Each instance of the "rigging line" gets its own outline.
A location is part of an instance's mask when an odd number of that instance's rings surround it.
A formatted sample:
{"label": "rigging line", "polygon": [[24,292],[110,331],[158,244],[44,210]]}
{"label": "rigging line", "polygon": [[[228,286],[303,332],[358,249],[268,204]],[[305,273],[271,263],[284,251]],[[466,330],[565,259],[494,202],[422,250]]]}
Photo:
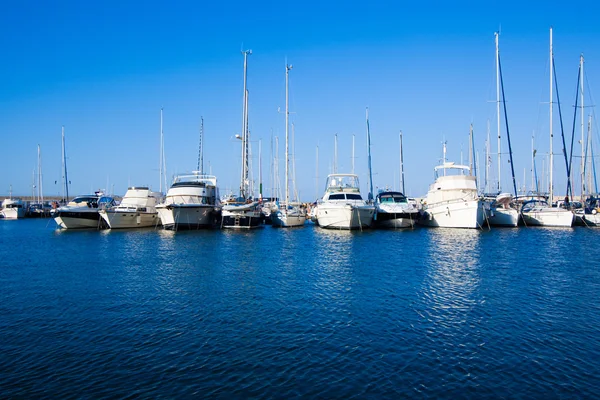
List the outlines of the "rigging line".
{"label": "rigging line", "polygon": [[[575,97],[574,115],[573,120],[573,124],[571,140],[571,144],[569,160],[567,164],[568,166],[568,170],[569,178],[573,162],[573,154],[574,138],[576,126],[578,103],[580,87],[581,69],[581,64],[579,67],[577,81],[577,85]],[[573,199],[572,187],[571,189],[571,202]],[[569,185],[567,188],[567,195],[569,191]]]}
{"label": "rigging line", "polygon": [[518,195],[514,170],[514,166],[512,153],[512,149],[509,130],[506,106],[505,95],[503,82],[503,78],[500,60],[500,58],[498,55],[498,62],[500,79],[502,96],[502,100],[504,113],[506,130],[509,149],[511,169],[513,185],[515,197]]}
{"label": "rigging line", "polygon": [[[563,147],[563,153],[566,165],[567,173],[567,197],[571,191],[571,200],[572,198],[572,192],[570,174],[570,167],[567,156],[566,151],[566,146],[564,134],[563,122],[559,96],[557,78],[555,65],[551,74],[553,75],[554,79],[557,101],[559,115],[559,119],[561,131],[561,135]],[[554,57],[552,56],[553,65],[554,63]]]}

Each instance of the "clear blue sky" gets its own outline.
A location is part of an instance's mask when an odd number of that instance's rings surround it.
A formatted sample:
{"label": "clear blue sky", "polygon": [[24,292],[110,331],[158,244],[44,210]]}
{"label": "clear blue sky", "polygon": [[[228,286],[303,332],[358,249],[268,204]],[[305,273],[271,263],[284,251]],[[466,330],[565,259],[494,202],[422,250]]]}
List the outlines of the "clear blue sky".
{"label": "clear blue sky", "polygon": [[[367,174],[365,107],[370,109],[374,186],[398,188],[400,129],[404,134],[406,193],[415,196],[425,195],[441,155],[441,141],[447,140],[449,159],[460,162],[461,146],[467,163],[469,123],[473,122],[481,169],[488,118],[495,135],[495,87],[494,32],[501,28],[500,46],[517,179],[522,186],[524,168],[530,185],[531,134],[535,130],[538,153],[548,153],[548,65],[549,27],[554,26],[555,57],[566,132],[571,132],[579,55],[583,52],[592,97],[600,80],[600,27],[596,17],[600,8],[594,1],[555,5],[545,2],[471,2],[456,6],[451,2],[261,2],[259,6],[248,2],[117,2],[95,3],[74,1],[45,3],[13,2],[4,3],[0,19],[1,64],[0,116],[1,148],[0,198],[7,195],[11,184],[15,195],[31,194],[32,174],[37,162],[37,144],[41,144],[45,195],[60,193],[61,126],[65,126],[71,195],[107,188],[122,196],[129,185],[158,187],[160,107],[164,107],[164,128],[168,176],[196,169],[200,116],[205,120],[205,168],[217,176],[222,193],[239,188],[240,145],[233,137],[241,131],[243,47],[254,50],[249,58],[250,128],[253,140],[261,139],[264,195],[270,195],[269,181],[271,133],[280,137],[280,170],[283,174],[284,115],[277,111],[285,106],[285,59],[294,66],[290,74],[290,109],[296,128],[297,181],[301,200],[314,200],[322,191],[333,161],[334,134],[338,133],[338,172],[350,172],[352,135],[356,134],[356,167],[366,196]],[[560,155],[555,159],[556,191],[564,192],[564,161]],[[502,187],[510,192],[509,165],[504,161]],[[258,180],[258,142],[254,142],[254,176]],[[560,132],[555,118],[555,152],[560,152]],[[316,145],[319,149],[319,180],[315,183]]]}

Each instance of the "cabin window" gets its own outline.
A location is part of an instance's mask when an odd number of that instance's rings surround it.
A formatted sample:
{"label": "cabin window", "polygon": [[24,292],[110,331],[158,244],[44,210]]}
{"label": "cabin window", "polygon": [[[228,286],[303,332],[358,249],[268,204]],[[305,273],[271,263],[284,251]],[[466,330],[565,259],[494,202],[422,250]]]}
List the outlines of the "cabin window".
{"label": "cabin window", "polygon": [[345,198],[344,194],[333,194],[329,196],[329,200],[344,200]]}
{"label": "cabin window", "polygon": [[353,194],[348,193],[346,196],[348,200],[362,200],[362,198],[360,194]]}

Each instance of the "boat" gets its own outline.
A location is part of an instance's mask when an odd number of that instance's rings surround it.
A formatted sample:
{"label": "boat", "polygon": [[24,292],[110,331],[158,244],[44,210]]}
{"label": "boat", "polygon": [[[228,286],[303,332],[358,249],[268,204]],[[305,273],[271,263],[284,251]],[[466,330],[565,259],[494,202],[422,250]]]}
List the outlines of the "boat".
{"label": "boat", "polygon": [[277,204],[276,210],[270,210],[270,216],[271,222],[273,227],[300,227],[305,225],[307,219],[305,210],[299,207],[298,201],[294,204],[290,203],[289,184],[289,126],[289,72],[293,66],[286,63],[286,99],[285,122],[286,126],[285,133],[285,202]]}
{"label": "boat", "polygon": [[520,214],[524,225],[529,226],[563,227],[570,227],[574,224],[575,217],[574,213],[566,209],[558,207],[550,207],[547,201],[537,199],[526,201],[522,205]]}
{"label": "boat", "polygon": [[502,103],[504,112],[508,146],[509,150],[514,196],[518,195],[516,186],[516,182],[514,172],[514,165],[512,157],[512,150],[506,110],[506,102],[504,96],[504,90],[500,60],[499,47],[499,32],[495,32],[496,75],[496,105],[497,127],[498,146],[497,161],[497,169],[498,180],[497,185],[498,195],[491,198],[486,198],[486,213],[488,217],[487,221],[491,226],[504,227],[517,227],[519,220],[519,211],[511,205],[513,197],[510,193],[501,193],[501,173],[502,169],[501,152],[501,122],[500,103]]}
{"label": "boat", "polygon": [[158,204],[156,207],[161,222],[164,228],[168,230],[188,230],[214,227],[218,221],[221,205],[218,193],[216,176],[201,174],[198,170],[193,172],[176,176],[166,195],[164,203]]}
{"label": "boat", "polygon": [[553,91],[554,87],[553,74],[555,73],[552,38],[552,28],[550,28],[550,90],[549,113],[549,124],[550,140],[549,155],[550,159],[549,164],[549,195],[548,202],[541,200],[533,200],[524,202],[520,210],[520,214],[524,225],[529,226],[573,227],[575,219],[574,213],[567,209],[552,206],[553,202],[553,127]]}
{"label": "boat", "polygon": [[482,228],[486,222],[485,203],[484,199],[480,197],[477,191],[476,176],[466,174],[471,172],[470,166],[458,165],[453,162],[446,162],[446,144],[443,143],[443,163],[434,168],[436,179],[430,187],[425,199],[423,207],[424,215],[419,223],[426,226],[435,227],[458,228]]}
{"label": "boat", "polygon": [[315,215],[315,220],[318,225],[323,228],[338,229],[359,229],[371,227],[375,212],[375,206],[366,202],[362,197],[360,192],[358,175],[352,174],[340,174],[337,173],[328,175],[326,183],[326,189],[324,194],[313,211]]}
{"label": "boat", "polygon": [[103,229],[108,228],[108,225],[101,216],[99,211],[114,206],[115,202],[113,198],[109,196],[105,196],[100,190],[92,195],[82,195],[74,198],[65,205],[52,210],[52,216],[59,227],[63,229],[79,229],[88,228]]}
{"label": "boat", "polygon": [[15,219],[24,218],[26,214],[26,205],[24,201],[18,198],[12,198],[12,185],[9,192],[9,198],[5,199],[2,203],[2,207],[0,209],[0,218],[7,219]]}
{"label": "boat", "polygon": [[513,201],[513,196],[509,193],[500,193],[499,195],[490,198],[486,196],[486,212],[490,226],[505,227],[517,227],[519,220],[519,213],[517,209],[512,207]]}
{"label": "boat", "polygon": [[161,201],[162,193],[152,191],[147,187],[129,187],[119,204],[99,211],[100,214],[110,229],[133,228],[138,228],[156,226],[162,224],[155,206]]}
{"label": "boat", "polygon": [[52,208],[49,202],[44,200],[43,191],[43,181],[41,157],[41,149],[39,144],[38,146],[37,180],[36,175],[34,171],[32,190],[32,202],[29,203],[26,213],[26,217],[33,218],[43,218],[50,217],[50,213]]}
{"label": "boat", "polygon": [[376,209],[374,220],[374,227],[379,228],[390,228],[394,229],[403,228],[412,228],[419,218],[420,213],[415,203],[409,203],[408,199],[403,193],[394,191],[381,191],[376,197],[375,205]]}
{"label": "boat", "polygon": [[229,229],[250,229],[262,227],[265,219],[262,209],[262,203],[254,199],[251,193],[250,187],[249,166],[250,161],[249,144],[248,115],[247,65],[247,56],[253,53],[250,49],[241,52],[244,56],[244,73],[243,77],[244,87],[243,103],[242,134],[235,136],[241,140],[242,146],[242,161],[241,170],[240,193],[237,197],[233,196],[229,197],[223,204],[221,218],[221,227]]}

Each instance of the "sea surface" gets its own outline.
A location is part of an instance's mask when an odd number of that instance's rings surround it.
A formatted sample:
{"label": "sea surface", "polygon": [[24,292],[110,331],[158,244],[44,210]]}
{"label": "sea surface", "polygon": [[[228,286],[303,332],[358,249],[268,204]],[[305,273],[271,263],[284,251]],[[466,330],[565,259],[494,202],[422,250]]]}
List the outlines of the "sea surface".
{"label": "sea surface", "polygon": [[298,398],[356,399],[369,398],[598,398],[600,391],[600,228],[557,229],[527,228],[484,230],[419,229],[396,231],[328,231],[311,225],[297,229],[276,229],[269,226],[253,232],[212,231],[172,232],[152,229],[120,231],[59,231],[52,219],[0,221],[0,398]]}

